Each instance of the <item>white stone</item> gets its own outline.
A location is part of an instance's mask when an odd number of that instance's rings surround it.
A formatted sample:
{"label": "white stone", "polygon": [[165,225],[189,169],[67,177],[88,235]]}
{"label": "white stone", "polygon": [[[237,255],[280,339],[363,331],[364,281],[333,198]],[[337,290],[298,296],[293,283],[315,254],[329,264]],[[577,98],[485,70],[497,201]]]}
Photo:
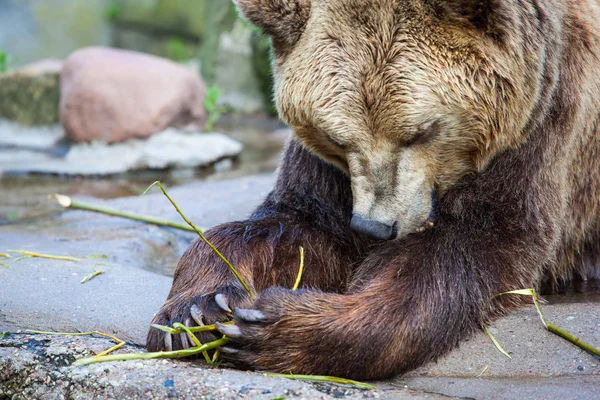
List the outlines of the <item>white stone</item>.
{"label": "white stone", "polygon": [[[59,132],[60,128],[50,128],[53,133],[52,138],[42,139],[43,134],[31,128],[29,133],[0,135],[0,176],[3,172],[22,173],[33,172],[72,175],[108,175],[143,169],[191,168],[209,165],[219,160],[238,155],[243,148],[242,144],[220,133],[188,133],[171,128],[147,139],[131,139],[119,143],[109,144],[98,142],[73,144],[65,157],[56,157],[46,148],[62,136]],[[2,149],[1,145],[12,145],[17,142],[22,147]],[[46,151],[35,151],[45,147]],[[0,124],[0,130],[7,126]],[[0,134],[11,130],[7,129]]]}

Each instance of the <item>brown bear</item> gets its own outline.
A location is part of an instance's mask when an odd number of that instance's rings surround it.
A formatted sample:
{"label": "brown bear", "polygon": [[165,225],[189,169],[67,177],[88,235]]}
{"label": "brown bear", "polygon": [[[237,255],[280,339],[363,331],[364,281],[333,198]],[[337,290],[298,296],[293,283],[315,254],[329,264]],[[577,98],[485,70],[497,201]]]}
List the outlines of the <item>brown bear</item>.
{"label": "brown bear", "polygon": [[[331,375],[362,379],[387,378],[441,357],[479,329],[482,323],[509,312],[526,301],[518,296],[490,297],[505,291],[540,286],[545,280],[555,284],[575,278],[599,278],[600,246],[600,4],[594,0],[236,0],[240,12],[272,38],[275,96],[280,117],[296,132],[287,148],[274,190],[248,220],[213,227],[206,235],[236,266],[258,295],[256,300],[249,297],[226,266],[200,241],[195,242],[179,262],[169,298],[152,322],[162,324],[208,324],[233,318],[236,325],[219,325],[232,341],[222,349],[225,359],[239,366],[286,373]],[[171,335],[152,328],[148,336],[149,350],[187,348],[191,342],[187,335]],[[298,271],[299,246],[307,250],[302,290],[290,291]]]}

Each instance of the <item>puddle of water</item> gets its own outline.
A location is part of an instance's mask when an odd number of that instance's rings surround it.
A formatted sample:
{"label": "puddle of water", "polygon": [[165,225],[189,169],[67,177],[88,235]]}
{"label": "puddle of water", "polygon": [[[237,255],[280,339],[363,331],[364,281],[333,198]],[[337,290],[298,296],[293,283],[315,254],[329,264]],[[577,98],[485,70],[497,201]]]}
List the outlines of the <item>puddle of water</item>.
{"label": "puddle of water", "polygon": [[546,290],[547,293],[543,297],[551,304],[582,303],[600,303],[600,280],[594,279],[589,279],[587,280],[575,280],[564,285],[559,289],[554,291]]}
{"label": "puddle of water", "polygon": [[261,117],[225,117],[220,123],[217,130],[244,144],[244,150],[235,160],[223,160],[208,168],[192,169],[154,170],[134,172],[106,177],[64,177],[52,175],[23,175],[3,176],[0,180],[0,224],[23,222],[50,215],[60,211],[47,201],[47,195],[55,193],[59,193],[71,196],[88,196],[105,199],[140,195],[153,181],[160,180],[167,186],[175,186],[199,181],[227,179],[274,171],[277,167],[282,149],[289,133],[280,123],[274,120]]}

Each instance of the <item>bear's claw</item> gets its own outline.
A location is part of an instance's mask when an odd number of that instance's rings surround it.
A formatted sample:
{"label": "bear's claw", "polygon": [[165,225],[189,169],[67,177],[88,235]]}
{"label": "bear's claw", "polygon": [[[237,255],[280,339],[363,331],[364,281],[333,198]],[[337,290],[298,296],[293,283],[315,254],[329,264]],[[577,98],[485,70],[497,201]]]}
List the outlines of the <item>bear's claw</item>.
{"label": "bear's claw", "polygon": [[219,293],[220,294],[216,294],[215,299],[216,304],[224,311],[228,313],[231,313],[232,311],[228,304],[228,298],[225,294]]}
{"label": "bear's claw", "polygon": [[190,348],[189,340],[188,336],[186,332],[180,334],[180,339],[182,347],[185,350]]}
{"label": "bear's claw", "polygon": [[242,337],[242,332],[238,326],[234,325],[225,325],[218,322],[217,321],[216,325],[219,332],[231,338],[238,338]]}
{"label": "bear's claw", "polygon": [[197,304],[193,304],[190,308],[190,315],[194,321],[195,321],[198,326],[203,326],[205,325],[203,321],[202,314],[202,312],[200,308]]}
{"label": "bear's claw", "polygon": [[223,353],[231,355],[234,355],[240,353],[240,350],[236,348],[225,346],[224,347],[220,347],[219,350]]}
{"label": "bear's claw", "polygon": [[238,318],[248,322],[263,322],[267,319],[266,315],[262,312],[258,310],[254,309],[245,309],[237,308],[235,311],[235,316]]}
{"label": "bear's claw", "polygon": [[[166,326],[172,326],[176,323],[181,323],[188,327],[203,326],[230,320],[234,309],[238,306],[250,306],[250,301],[244,289],[233,284],[205,291],[206,294],[189,293],[185,295],[181,294],[169,300],[156,315],[151,323]],[[148,335],[147,347],[149,351],[160,351],[165,350],[169,351],[192,348],[196,342],[194,337],[186,332],[179,334],[171,334],[151,328]],[[208,343],[222,336],[217,332],[197,332],[195,336],[201,343]]]}

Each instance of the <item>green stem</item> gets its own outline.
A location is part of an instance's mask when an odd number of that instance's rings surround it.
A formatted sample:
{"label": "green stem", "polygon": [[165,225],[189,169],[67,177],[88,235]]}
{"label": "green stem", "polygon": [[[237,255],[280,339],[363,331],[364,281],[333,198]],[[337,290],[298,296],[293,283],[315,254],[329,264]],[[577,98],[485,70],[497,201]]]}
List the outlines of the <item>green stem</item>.
{"label": "green stem", "polygon": [[584,350],[596,356],[600,357],[600,350],[584,342],[580,339],[556,326],[551,323],[547,322],[546,326],[547,330],[569,341]]}
{"label": "green stem", "polygon": [[351,385],[355,386],[359,388],[373,390],[377,390],[377,387],[372,385],[348,379],[341,378],[329,376],[303,375],[283,374],[266,373],[265,376],[271,377],[282,378],[293,380],[325,382],[340,384]]}
{"label": "green stem", "polygon": [[304,266],[304,249],[301,245],[299,249],[300,253],[300,257],[299,270],[295,283],[292,288],[293,291],[297,290],[301,282],[301,279],[303,274]]}
{"label": "green stem", "polygon": [[[61,260],[66,261],[81,262],[82,260],[78,258],[66,256],[60,256],[47,254],[37,253],[29,251],[23,250],[8,250],[6,251],[21,254],[28,257],[44,258],[48,259]],[[18,261],[21,257],[19,257],[14,261]]]}
{"label": "green stem", "polygon": [[174,207],[187,224],[191,227],[208,246],[212,249],[214,253],[218,255],[224,263],[228,266],[231,271],[235,276],[252,299],[255,299],[255,295],[249,287],[242,276],[238,272],[236,269],[220,252],[203,234],[183,213],[175,202],[166,191],[160,181],[156,181],[153,185],[157,185]]}
{"label": "green stem", "polygon": [[187,357],[199,354],[203,352],[217,348],[227,344],[229,341],[228,337],[217,340],[203,345],[204,346],[181,350],[168,352],[166,351],[146,353],[133,353],[84,358],[76,360],[72,365],[77,366],[86,365],[104,362],[117,361],[137,360],[142,359],[161,359],[180,358]]}
{"label": "green stem", "polygon": [[504,355],[508,358],[510,359],[512,358],[503,348],[500,344],[495,338],[489,330],[486,325],[482,323],[482,326],[485,332],[490,338],[497,349]]}
{"label": "green stem", "polygon": [[[556,326],[546,321],[542,313],[539,303],[537,292],[532,287],[527,289],[522,289],[505,292],[493,296],[490,300],[501,295],[512,294],[531,296],[537,311],[544,326],[547,330],[574,344],[584,350],[592,354],[600,357],[600,350],[584,342],[580,339]],[[490,337],[498,349],[510,358],[510,356],[504,351],[491,334],[484,324],[483,328]]]}
{"label": "green stem", "polygon": [[[173,326],[176,329],[180,329],[184,330],[186,334],[188,334],[189,338],[193,341],[195,345],[194,347],[200,347],[203,345],[200,341],[190,329],[186,326],[180,323],[174,323]],[[210,357],[209,356],[207,351],[204,351],[202,354],[209,365],[212,365],[212,361]]]}
{"label": "green stem", "polygon": [[96,277],[100,275],[105,273],[105,271],[103,270],[96,270],[96,268],[94,268],[94,272],[91,274],[83,278],[80,282],[80,284],[83,284]]}
{"label": "green stem", "polygon": [[159,226],[163,226],[193,232],[195,231],[188,225],[160,218],[129,212],[122,211],[111,208],[76,200],[64,195],[56,194],[52,196],[57,200],[59,204],[65,208],[75,209],[89,211],[138,221]]}
{"label": "green stem", "polygon": [[[181,329],[177,329],[167,326],[156,324],[151,324],[151,327],[161,330],[161,331],[173,334],[180,334],[186,332]],[[210,325],[197,326],[186,328],[191,332],[197,332],[214,331],[218,330],[215,324]],[[235,321],[228,321],[223,323],[224,325],[233,324]]]}

